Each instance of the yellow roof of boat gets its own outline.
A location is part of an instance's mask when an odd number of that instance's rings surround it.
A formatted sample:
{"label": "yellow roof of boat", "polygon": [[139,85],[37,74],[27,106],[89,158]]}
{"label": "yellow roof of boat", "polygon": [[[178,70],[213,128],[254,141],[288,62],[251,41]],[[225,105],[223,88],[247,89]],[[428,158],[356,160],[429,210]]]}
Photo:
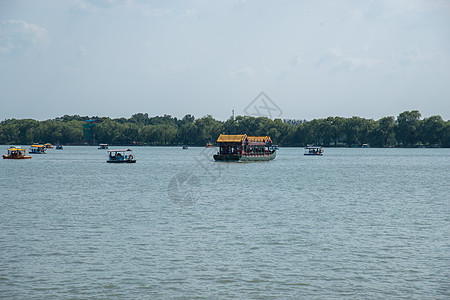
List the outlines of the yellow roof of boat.
{"label": "yellow roof of boat", "polygon": [[242,135],[230,135],[220,134],[220,135],[217,140],[217,142],[241,142],[245,139],[247,135],[246,134]]}
{"label": "yellow roof of boat", "polygon": [[265,142],[269,140],[271,140],[270,136],[248,136],[248,141],[251,142]]}
{"label": "yellow roof of boat", "polygon": [[42,148],[45,146],[43,145],[31,145],[31,147]]}
{"label": "yellow roof of boat", "polygon": [[8,148],[8,151],[24,151],[27,149],[19,148]]}

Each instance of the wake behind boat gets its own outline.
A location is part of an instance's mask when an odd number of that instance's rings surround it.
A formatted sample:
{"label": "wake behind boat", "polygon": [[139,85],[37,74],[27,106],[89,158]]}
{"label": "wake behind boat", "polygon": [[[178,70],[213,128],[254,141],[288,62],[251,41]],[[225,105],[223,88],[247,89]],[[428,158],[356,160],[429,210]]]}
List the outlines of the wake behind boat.
{"label": "wake behind boat", "polygon": [[266,161],[273,160],[276,156],[276,149],[270,149],[273,140],[268,136],[247,136],[246,134],[242,135],[227,135],[221,134],[217,140],[219,147],[219,152],[213,156],[216,161],[239,161],[243,162],[252,161]]}

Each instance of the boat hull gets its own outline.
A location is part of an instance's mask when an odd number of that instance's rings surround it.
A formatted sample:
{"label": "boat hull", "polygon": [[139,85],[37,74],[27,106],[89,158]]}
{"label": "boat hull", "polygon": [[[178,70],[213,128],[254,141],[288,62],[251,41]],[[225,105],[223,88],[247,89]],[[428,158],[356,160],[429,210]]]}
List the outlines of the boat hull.
{"label": "boat hull", "polygon": [[275,151],[269,155],[241,155],[237,154],[225,155],[221,155],[217,154],[213,156],[215,161],[239,162],[243,162],[264,161],[269,161],[275,159],[276,155],[276,151]]}
{"label": "boat hull", "polygon": [[107,160],[107,163],[136,163],[136,160]]}
{"label": "boat hull", "polygon": [[317,154],[307,153],[303,154],[306,155],[317,156],[321,156],[324,154],[322,153]]}
{"label": "boat hull", "polygon": [[3,155],[3,159],[30,159],[33,157],[29,156],[13,157],[7,155]]}

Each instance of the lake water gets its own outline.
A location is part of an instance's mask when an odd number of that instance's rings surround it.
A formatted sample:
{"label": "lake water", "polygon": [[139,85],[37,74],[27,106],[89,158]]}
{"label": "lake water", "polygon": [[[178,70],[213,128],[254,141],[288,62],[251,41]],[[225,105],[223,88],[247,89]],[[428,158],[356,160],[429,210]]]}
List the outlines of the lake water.
{"label": "lake water", "polygon": [[[46,155],[34,155],[31,160],[0,160],[0,298],[37,299],[143,299],[233,299],[294,298],[317,299],[347,298],[356,299],[450,299],[450,149],[326,149],[323,157],[304,156],[302,148],[280,148],[274,161],[253,163],[218,163],[211,160],[214,149],[170,147],[133,147],[137,164],[106,164],[107,151],[91,147],[66,147],[62,150],[49,149]],[[1,154],[6,153],[6,146],[0,146]]]}

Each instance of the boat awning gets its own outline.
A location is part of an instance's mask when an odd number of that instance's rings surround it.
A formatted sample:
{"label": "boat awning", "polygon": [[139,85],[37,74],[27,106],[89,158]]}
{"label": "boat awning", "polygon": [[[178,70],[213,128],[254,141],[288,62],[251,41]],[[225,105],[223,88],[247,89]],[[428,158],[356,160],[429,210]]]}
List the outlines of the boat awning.
{"label": "boat awning", "polygon": [[25,151],[25,149],[19,148],[9,148],[8,151]]}
{"label": "boat awning", "polygon": [[242,135],[228,135],[220,134],[216,142],[220,143],[221,142],[227,142],[238,143],[243,141],[247,136],[246,134]]}
{"label": "boat awning", "polygon": [[270,136],[248,136],[248,139],[249,143],[263,143],[272,142]]}
{"label": "boat awning", "polygon": [[108,144],[98,144],[101,146],[108,146]]}
{"label": "boat awning", "polygon": [[31,147],[42,148],[45,146],[43,145],[31,145]]}
{"label": "boat awning", "polygon": [[114,150],[109,150],[106,152],[122,152],[133,151],[130,149],[118,149]]}

